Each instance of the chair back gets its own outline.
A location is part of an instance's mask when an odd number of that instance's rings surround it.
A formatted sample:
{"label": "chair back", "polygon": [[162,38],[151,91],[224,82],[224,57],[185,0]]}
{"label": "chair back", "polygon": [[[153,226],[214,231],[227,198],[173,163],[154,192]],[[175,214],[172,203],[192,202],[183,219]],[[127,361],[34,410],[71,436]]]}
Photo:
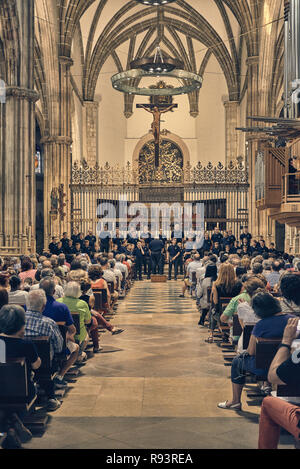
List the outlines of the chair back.
{"label": "chair back", "polygon": [[67,347],[67,341],[66,337],[68,328],[67,327],[64,322],[58,322],[57,324],[60,330],[61,336],[62,334],[63,342],[63,349],[64,351]]}
{"label": "chair back", "polygon": [[80,313],[76,312],[72,312],[71,314],[74,322],[74,325],[76,329],[76,335],[80,335]]}
{"label": "chair back", "polygon": [[233,333],[232,331],[233,336],[241,336],[243,331],[243,330],[240,323],[239,318],[237,314],[234,314],[233,317]]}
{"label": "chair back", "polygon": [[99,289],[95,289],[94,288],[93,293],[95,299],[95,303],[94,306],[95,311],[101,312],[103,309],[103,303],[104,305],[103,298],[103,290]]}
{"label": "chair back", "polygon": [[221,297],[220,299],[219,297],[220,314],[223,314],[226,308],[232,299],[230,296],[230,298],[226,297]]}
{"label": "chair back", "polygon": [[16,398],[24,398],[28,396],[27,371],[26,361],[25,358],[18,358],[20,359],[10,360],[6,363],[0,363],[0,403],[2,403],[8,399],[10,401]]}
{"label": "chair back", "polygon": [[279,345],[283,338],[274,338],[268,339],[256,338],[256,368],[263,369],[268,369],[270,366],[277,352]]}
{"label": "chair back", "polygon": [[36,372],[36,373],[40,373],[41,371],[46,369],[48,370],[52,368],[51,352],[50,337],[46,336],[26,336],[26,339],[28,339],[32,341],[36,347],[37,348],[38,356],[40,357],[41,361],[41,366]]}
{"label": "chair back", "polygon": [[246,350],[248,348],[252,332],[254,328],[254,325],[246,325],[244,326],[243,335],[243,349]]}

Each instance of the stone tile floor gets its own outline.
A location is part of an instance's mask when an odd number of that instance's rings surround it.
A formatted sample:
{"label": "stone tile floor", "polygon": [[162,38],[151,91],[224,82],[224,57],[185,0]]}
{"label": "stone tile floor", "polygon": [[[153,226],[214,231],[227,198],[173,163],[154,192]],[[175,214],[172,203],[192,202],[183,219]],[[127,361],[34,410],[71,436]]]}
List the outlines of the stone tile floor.
{"label": "stone tile floor", "polygon": [[[172,281],[163,285],[144,281],[137,282],[124,300],[119,302],[119,307],[113,323],[127,330],[122,335],[112,336],[107,332],[100,337],[104,352],[89,360],[77,382],[71,385],[60,409],[52,414],[47,430],[42,438],[34,438],[25,448],[59,449],[63,448],[94,449],[160,449],[253,449],[257,448],[259,408],[243,394],[243,413],[218,409],[217,403],[225,400],[231,396],[230,367],[225,367],[222,352],[216,345],[204,343],[208,330],[197,327],[198,315],[194,301],[188,296],[180,300],[181,282]],[[283,436],[280,448],[293,448],[291,437]]]}

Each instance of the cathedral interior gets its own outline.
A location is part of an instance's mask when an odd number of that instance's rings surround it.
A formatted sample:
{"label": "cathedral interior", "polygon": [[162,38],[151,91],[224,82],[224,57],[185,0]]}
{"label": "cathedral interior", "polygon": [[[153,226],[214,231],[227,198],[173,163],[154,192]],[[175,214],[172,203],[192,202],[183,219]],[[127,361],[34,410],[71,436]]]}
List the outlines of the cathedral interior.
{"label": "cathedral interior", "polygon": [[[142,204],[204,204],[204,231],[212,233],[214,229],[229,230],[237,240],[246,226],[251,235],[280,252],[300,257],[300,112],[299,101],[300,67],[300,0],[0,0],[0,256],[6,259],[45,253],[52,241],[77,232],[97,232],[100,204],[118,205],[120,199]],[[84,367],[85,371],[54,416],[50,428],[42,439],[32,439],[29,448],[193,448],[255,448],[259,407],[244,404],[248,418],[218,409],[215,403],[231,390],[221,350],[205,343],[206,331],[196,329],[197,316],[192,291],[179,304],[177,298],[181,292],[181,283],[153,283],[135,284],[119,305],[117,321],[126,332],[112,340],[106,333],[102,342],[105,351]],[[289,448],[291,444],[287,437],[280,444]]]}
{"label": "cathedral interior", "polygon": [[[238,207],[227,207],[229,211],[247,210],[247,223],[253,235],[262,235],[269,242],[279,242],[288,253],[299,250],[297,200],[286,201],[281,178],[288,172],[286,163],[290,155],[297,156],[298,150],[297,132],[278,157],[271,152],[265,157],[280,167],[280,175],[274,174],[264,184],[275,194],[276,206],[272,200],[257,201],[255,193],[255,167],[257,155],[267,151],[266,147],[276,148],[277,136],[256,131],[260,122],[250,121],[251,117],[295,117],[288,101],[284,72],[285,26],[283,1],[214,1],[180,0],[161,6],[148,7],[134,0],[95,1],[2,1],[1,5],[0,42],[0,76],[6,88],[5,105],[1,104],[1,197],[0,252],[14,254],[47,247],[52,237],[71,230],[78,217],[95,224],[94,214],[72,210],[78,189],[77,170],[89,168],[90,173],[110,168],[112,176],[122,170],[139,173],[136,187],[149,183],[167,186],[177,170],[177,180],[188,186],[188,181],[182,179],[182,170],[209,166],[215,168],[242,165],[246,175],[241,190],[248,194]],[[110,80],[113,75],[126,71],[134,58],[151,56],[159,45],[162,54],[182,61],[184,70],[202,76],[202,86],[187,94],[180,94],[170,98],[178,107],[162,117],[161,130],[165,145],[171,145],[175,155],[165,150],[169,176],[152,177],[148,159],[151,155],[151,116],[136,105],[149,103],[149,97],[114,90]],[[154,76],[140,79],[148,86],[176,86],[178,78]],[[96,178],[88,181],[101,190]],[[227,218],[238,219],[237,214],[228,213]],[[291,217],[289,201],[296,209]],[[213,177],[207,182],[214,184]]]}

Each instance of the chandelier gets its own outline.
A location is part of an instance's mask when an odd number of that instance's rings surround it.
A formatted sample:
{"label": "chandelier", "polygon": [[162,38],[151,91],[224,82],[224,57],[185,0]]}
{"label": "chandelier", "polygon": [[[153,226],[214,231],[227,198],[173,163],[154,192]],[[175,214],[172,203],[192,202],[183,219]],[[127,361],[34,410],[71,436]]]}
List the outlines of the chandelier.
{"label": "chandelier", "polygon": [[184,67],[183,62],[177,59],[169,58],[164,58],[164,57],[160,48],[161,47],[157,47],[155,53],[154,57],[145,57],[140,59],[136,59],[130,63],[131,69],[141,69],[147,72],[158,74],[162,72],[171,72],[175,69],[183,69]]}
{"label": "chandelier", "polygon": [[[184,65],[182,61],[172,58],[163,56],[161,49],[157,47],[154,57],[147,57],[135,59],[130,65],[131,69],[117,74],[111,78],[113,87],[118,91],[130,94],[148,96],[170,96],[175,95],[188,94],[196,90],[201,88],[203,80],[201,76],[194,73],[183,70]],[[165,89],[156,89],[140,87],[135,83],[146,77],[161,77],[166,76],[170,78],[176,78],[179,82],[181,86]]]}
{"label": "chandelier", "polygon": [[138,3],[143,4],[149,6],[158,6],[165,5],[171,3],[172,3],[177,0],[136,0]]}
{"label": "chandelier", "polygon": [[[129,64],[131,69],[117,74],[111,78],[114,89],[121,92],[132,95],[155,96],[171,96],[191,93],[200,89],[202,85],[203,79],[200,75],[190,72],[184,70],[184,63],[180,60],[164,56],[159,45],[155,51],[154,57],[147,57],[137,58]],[[140,87],[138,85],[143,78],[156,77],[166,77],[178,79],[180,85],[164,89]],[[135,0],[139,3],[153,6],[157,6],[157,13],[162,6],[177,0]],[[159,12],[157,15],[157,30],[159,27]],[[159,37],[156,42],[159,43]]]}

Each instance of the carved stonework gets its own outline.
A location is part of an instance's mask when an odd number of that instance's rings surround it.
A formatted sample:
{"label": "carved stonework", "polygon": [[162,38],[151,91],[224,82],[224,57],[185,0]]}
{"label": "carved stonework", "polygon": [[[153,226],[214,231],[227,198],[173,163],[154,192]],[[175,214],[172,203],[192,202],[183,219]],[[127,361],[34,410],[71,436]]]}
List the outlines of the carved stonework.
{"label": "carved stonework", "polygon": [[36,92],[36,91],[21,87],[13,86],[8,86],[6,89],[6,97],[10,97],[26,99],[34,103],[38,101],[40,98],[39,93]]}
{"label": "carved stonework", "polygon": [[47,136],[43,138],[42,138],[40,142],[42,144],[60,144],[71,145],[73,142],[72,138],[71,138],[67,136]]}
{"label": "carved stonework", "polygon": [[98,112],[99,102],[84,102],[83,127],[83,147],[86,153],[85,158],[89,165],[95,165],[97,160],[97,136],[98,116]]}

